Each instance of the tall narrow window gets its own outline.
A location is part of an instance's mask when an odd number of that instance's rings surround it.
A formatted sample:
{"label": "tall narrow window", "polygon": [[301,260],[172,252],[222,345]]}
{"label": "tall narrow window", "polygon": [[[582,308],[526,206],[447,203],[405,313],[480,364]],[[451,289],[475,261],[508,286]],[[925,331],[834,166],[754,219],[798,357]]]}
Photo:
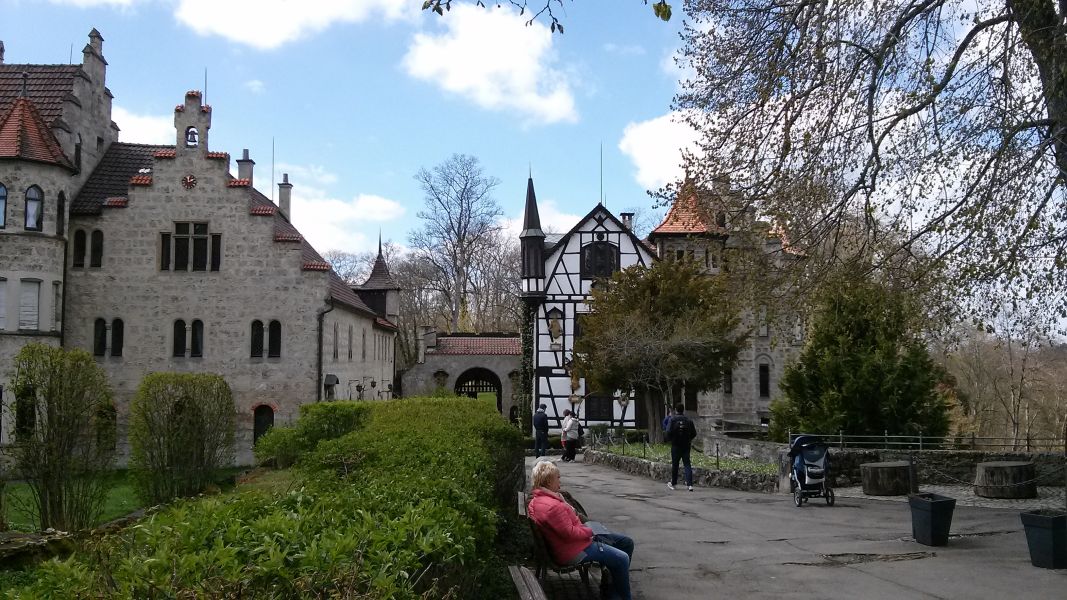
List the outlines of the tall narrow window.
{"label": "tall narrow window", "polygon": [[207,223],[194,223],[192,242],[193,254],[192,271],[203,271],[207,270],[208,258],[208,248]]}
{"label": "tall narrow window", "polygon": [[62,328],[62,306],[61,283],[57,281],[53,283],[53,322],[52,331],[60,331]]}
{"label": "tall narrow window", "polygon": [[365,362],[366,360],[366,331],[364,328],[362,331],[362,337],[361,360]]}
{"label": "tall narrow window", "polygon": [[113,319],[111,327],[111,338],[112,342],[111,349],[111,356],[116,357],[122,356],[124,341],[124,322],[120,319]]}
{"label": "tall narrow window", "polygon": [[74,232],[72,266],[74,268],[83,268],[85,265],[86,243],[86,235],[84,230],[79,229]]}
{"label": "tall narrow window", "polygon": [[171,233],[161,233],[160,240],[161,238],[160,255],[160,270],[170,270],[171,262]]}
{"label": "tall narrow window", "polygon": [[188,270],[190,239],[190,223],[176,223],[174,237],[174,271],[184,271]]}
{"label": "tall narrow window", "polygon": [[102,267],[102,259],[104,240],[103,232],[99,230],[95,230],[91,232],[90,247],[90,267]]}
{"label": "tall narrow window", "polygon": [[15,431],[16,439],[23,439],[32,436],[34,432],[36,423],[36,391],[32,388],[25,388],[16,392],[15,423]]}
{"label": "tall narrow window", "polygon": [[723,378],[723,394],[732,394],[733,391],[732,386],[732,370],[728,369],[724,371]]}
{"label": "tall narrow window", "polygon": [[106,353],[106,338],[107,334],[106,327],[106,321],[102,318],[98,318],[94,321],[93,346],[93,352],[94,356],[103,357]]}
{"label": "tall narrow window", "polygon": [[28,188],[25,195],[25,229],[29,231],[43,231],[43,194],[40,188],[35,185]]}
{"label": "tall narrow window", "polygon": [[767,337],[769,332],[767,320],[767,308],[764,306],[760,307],[758,315],[758,336],[763,337]]}
{"label": "tall narrow window", "polygon": [[7,195],[7,188],[0,183],[0,229],[6,228]]}
{"label": "tall narrow window", "polygon": [[19,321],[19,330],[39,330],[39,322],[40,280],[22,280],[20,290]]}
{"label": "tall narrow window", "polygon": [[335,322],[333,325],[333,336],[332,355],[332,359],[336,362],[338,359],[339,355],[338,340],[339,342],[338,333],[338,324]]}
{"label": "tall narrow window", "polygon": [[191,330],[190,357],[202,357],[203,353],[203,338],[204,334],[202,321],[198,320],[193,320]]}
{"label": "tall narrow window", "polygon": [[210,271],[220,271],[221,255],[221,234],[211,234],[211,266]]}
{"label": "tall narrow window", "polygon": [[184,357],[186,352],[186,325],[184,321],[179,319],[174,322],[173,329],[173,357]]}
{"label": "tall narrow window", "polygon": [[263,323],[259,320],[254,320],[251,325],[251,351],[250,356],[254,358],[258,358],[263,356],[264,336],[264,330]]}
{"label": "tall narrow window", "polygon": [[161,270],[187,271],[219,271],[221,264],[221,234],[210,234],[208,223],[175,222],[173,233],[161,232],[161,245],[160,266]]}
{"label": "tall narrow window", "polygon": [[7,280],[4,278],[0,277],[0,330],[7,330],[6,319],[6,309]]}
{"label": "tall narrow window", "polygon": [[353,327],[350,323],[348,330],[348,352],[347,357],[350,362],[353,358]]}
{"label": "tall narrow window", "polygon": [[268,357],[276,358],[281,356],[281,327],[280,322],[276,320],[272,320],[269,324],[268,329]]}
{"label": "tall narrow window", "polygon": [[766,398],[770,396],[770,381],[769,364],[759,364],[759,396],[762,398]]}
{"label": "tall narrow window", "polygon": [[56,236],[63,236],[65,233],[66,206],[65,193],[60,191],[57,197]]}

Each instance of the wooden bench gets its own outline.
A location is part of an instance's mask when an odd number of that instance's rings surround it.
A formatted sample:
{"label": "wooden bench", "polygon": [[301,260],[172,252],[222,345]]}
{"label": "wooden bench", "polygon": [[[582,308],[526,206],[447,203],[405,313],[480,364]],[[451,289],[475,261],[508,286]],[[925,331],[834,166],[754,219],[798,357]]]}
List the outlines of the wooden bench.
{"label": "wooden bench", "polygon": [[546,595],[535,574],[528,569],[522,566],[509,566],[509,572],[519,594],[520,600],[548,600]]}
{"label": "wooden bench", "polygon": [[[546,576],[549,569],[561,574],[578,571],[584,585],[589,587],[589,578],[588,574],[590,565],[599,563],[589,562],[576,565],[560,565],[554,561],[548,549],[547,544],[540,529],[533,519],[529,518],[527,512],[527,494],[520,490],[517,495],[517,509],[519,516],[525,518],[529,525],[534,544],[535,562],[535,575],[536,579],[542,579]],[[584,509],[579,506],[575,509],[580,510],[578,515],[584,515]]]}

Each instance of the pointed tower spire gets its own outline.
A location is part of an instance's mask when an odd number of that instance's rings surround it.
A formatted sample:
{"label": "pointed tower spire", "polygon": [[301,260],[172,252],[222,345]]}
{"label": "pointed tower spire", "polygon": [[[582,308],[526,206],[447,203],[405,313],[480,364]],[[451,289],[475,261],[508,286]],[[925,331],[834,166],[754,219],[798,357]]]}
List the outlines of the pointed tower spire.
{"label": "pointed tower spire", "polygon": [[378,251],[378,257],[382,257],[383,256],[382,251],[382,240],[381,229],[379,229]]}
{"label": "pointed tower spire", "polygon": [[531,173],[528,183],[523,224],[523,230],[520,234],[520,240],[522,261],[523,295],[542,295],[544,288],[544,243],[545,235],[541,228],[533,182]]}

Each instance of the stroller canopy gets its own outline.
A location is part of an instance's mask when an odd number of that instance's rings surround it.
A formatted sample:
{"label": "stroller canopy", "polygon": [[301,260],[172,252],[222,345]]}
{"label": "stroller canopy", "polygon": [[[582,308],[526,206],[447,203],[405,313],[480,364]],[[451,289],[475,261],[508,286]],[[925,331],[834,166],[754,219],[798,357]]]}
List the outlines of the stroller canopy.
{"label": "stroller canopy", "polygon": [[801,452],[804,448],[816,446],[825,446],[827,445],[820,436],[807,434],[799,434],[794,438],[790,444],[789,457],[794,457]]}

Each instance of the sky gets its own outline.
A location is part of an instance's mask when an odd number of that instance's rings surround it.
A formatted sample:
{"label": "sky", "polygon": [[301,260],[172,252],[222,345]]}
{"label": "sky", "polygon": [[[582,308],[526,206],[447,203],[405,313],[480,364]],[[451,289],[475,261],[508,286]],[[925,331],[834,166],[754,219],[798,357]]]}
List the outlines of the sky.
{"label": "sky", "polygon": [[513,8],[482,8],[460,1],[444,17],[421,10],[421,0],[0,0],[0,39],[5,43],[5,63],[77,64],[93,27],[103,35],[108,87],[114,96],[113,115],[123,142],[174,144],[173,109],[190,89],[203,89],[213,110],[209,149],[231,153],[231,172],[244,148],[255,162],[255,186],[270,197],[283,172],[293,185],[292,221],[318,250],[368,251],[376,248],[378,236],[404,246],[410,231],[418,227],[424,196],[414,176],[421,167],[429,169],[456,153],[477,156],[487,174],[501,180],[493,195],[505,212],[505,227],[519,233],[528,176],[532,171],[544,228],[563,233],[603,198],[610,210],[653,209],[648,192],[680,177],[680,150],[694,135],[672,117],[670,106],[681,72],[674,62],[683,18],[679,1],[672,21],[663,23],[639,0],[566,0],[557,12],[566,34],[551,33],[547,19],[531,24]]}

